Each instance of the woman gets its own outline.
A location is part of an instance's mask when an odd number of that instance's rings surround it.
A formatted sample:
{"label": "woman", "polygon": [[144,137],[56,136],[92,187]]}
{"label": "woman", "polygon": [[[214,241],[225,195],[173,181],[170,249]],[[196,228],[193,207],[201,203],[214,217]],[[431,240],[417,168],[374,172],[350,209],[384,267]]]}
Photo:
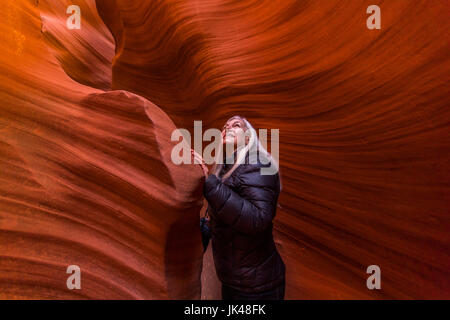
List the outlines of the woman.
{"label": "woman", "polygon": [[[239,116],[235,116],[227,121],[222,132],[223,148],[232,146],[238,149],[232,154],[234,163],[229,164],[225,161],[217,161],[212,170],[213,174],[208,176],[208,169],[199,155],[193,151],[193,155],[201,165],[206,177],[204,188],[204,195],[208,203],[209,225],[211,232],[211,239],[216,272],[222,283],[222,299],[227,300],[244,300],[261,299],[280,300],[284,299],[285,283],[285,266],[277,250],[272,236],[273,220],[275,216],[280,187],[280,181],[278,173],[271,175],[261,175],[261,168],[268,166],[274,161],[263,147],[257,138],[255,131],[247,120]],[[266,161],[261,161],[263,156]]]}

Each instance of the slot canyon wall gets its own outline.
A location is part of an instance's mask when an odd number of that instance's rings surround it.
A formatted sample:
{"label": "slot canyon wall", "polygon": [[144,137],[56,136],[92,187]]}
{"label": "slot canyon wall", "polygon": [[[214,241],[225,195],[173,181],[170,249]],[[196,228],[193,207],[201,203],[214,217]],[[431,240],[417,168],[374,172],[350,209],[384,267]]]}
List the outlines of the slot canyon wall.
{"label": "slot canyon wall", "polygon": [[[450,298],[450,147],[450,42],[450,3],[446,1],[425,1],[201,0],[39,0],[5,1],[0,19],[0,298],[101,299],[177,299],[220,298],[209,251],[201,285],[202,253],[197,219],[201,206],[202,170],[187,165],[175,166],[170,160],[170,133],[177,127],[192,130],[194,120],[202,120],[204,128],[219,127],[233,114],[245,115],[256,128],[280,129],[280,161],[283,189],[274,226],[275,241],[287,267],[286,299],[373,299]],[[374,3],[382,7],[382,30],[366,29],[366,8]],[[82,290],[66,289],[66,267],[73,264],[81,266]],[[66,9],[72,3],[81,7],[82,29],[68,31]],[[367,290],[367,266],[380,265],[382,290]]]}
{"label": "slot canyon wall", "polygon": [[[176,128],[171,119],[153,103],[140,96],[123,90],[104,91],[111,86],[111,68],[114,55],[114,40],[98,15],[93,1],[78,1],[83,13],[83,29],[72,32],[66,28],[66,8],[72,1],[8,1],[1,14],[0,99],[0,213],[0,299],[141,299],[200,298],[200,277],[202,254],[198,229],[198,213],[201,207],[201,169],[172,164],[170,134]],[[68,265],[78,265],[81,271],[81,290],[69,290],[66,285]]]}

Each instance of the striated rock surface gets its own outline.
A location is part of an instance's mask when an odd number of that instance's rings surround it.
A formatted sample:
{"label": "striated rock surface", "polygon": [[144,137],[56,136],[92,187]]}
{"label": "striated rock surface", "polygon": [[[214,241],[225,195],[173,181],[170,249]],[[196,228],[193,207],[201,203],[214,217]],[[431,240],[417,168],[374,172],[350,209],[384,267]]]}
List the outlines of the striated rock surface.
{"label": "striated rock surface", "polygon": [[[200,298],[201,252],[197,224],[200,205],[200,169],[173,166],[170,161],[170,133],[176,126],[192,129],[194,120],[203,120],[205,127],[221,127],[228,117],[237,113],[246,116],[256,128],[280,129],[280,160],[283,188],[275,227],[276,242],[287,267],[286,299],[450,298],[450,177],[449,92],[450,82],[449,3],[444,1],[381,1],[382,30],[366,29],[366,6],[377,3],[364,1],[172,0],[76,0],[82,11],[82,30],[65,29],[66,9],[72,1],[6,1],[0,24],[0,298]],[[217,297],[218,288],[209,251],[203,276],[203,298]],[[67,290],[65,268],[70,264],[81,266],[83,290]],[[381,267],[382,290],[368,290],[366,269],[370,264]]]}
{"label": "striated rock surface", "polygon": [[[119,45],[113,67],[112,88],[128,90],[143,96],[161,106],[178,126],[192,129],[194,120],[203,120],[206,127],[221,127],[229,115],[240,114],[246,116],[258,128],[280,128],[280,162],[284,188],[280,199],[281,209],[276,220],[276,235],[279,248],[287,264],[287,283],[286,298],[450,298],[450,220],[449,216],[450,106],[449,91],[450,79],[449,2],[405,1],[270,1],[194,0],[190,1],[96,0],[99,12]],[[381,8],[382,30],[367,30],[367,6],[377,3]],[[371,265],[379,265],[382,273],[382,290],[368,290],[366,268]]]}
{"label": "striated rock surface", "polygon": [[[111,36],[96,15],[93,1],[80,1],[81,12],[88,13],[81,30],[69,30],[64,26],[66,1],[9,1],[1,19],[0,92],[0,299],[24,298],[75,299],[138,299],[199,298],[202,251],[198,231],[198,213],[201,207],[201,169],[188,166],[174,166],[170,160],[172,145],[170,136],[175,127],[169,117],[155,105],[142,97],[122,90],[106,92],[98,89],[110,86],[111,65],[114,49]],[[66,286],[68,265],[78,265],[81,270],[81,290],[69,290]]]}

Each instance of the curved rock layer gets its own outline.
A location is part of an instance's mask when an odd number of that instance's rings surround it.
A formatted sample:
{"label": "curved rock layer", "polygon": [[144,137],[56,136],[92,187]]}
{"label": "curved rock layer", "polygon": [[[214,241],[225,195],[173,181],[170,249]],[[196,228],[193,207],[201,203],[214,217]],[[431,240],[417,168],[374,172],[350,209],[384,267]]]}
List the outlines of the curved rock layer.
{"label": "curved rock layer", "polygon": [[[65,10],[71,1],[11,1],[6,1],[0,14],[0,102],[0,299],[187,299],[200,297],[200,276],[202,252],[198,230],[198,213],[201,207],[201,170],[186,165],[177,167],[170,160],[173,145],[170,136],[175,127],[169,117],[155,105],[144,98],[123,90],[109,91],[98,90],[111,87],[111,68],[114,51],[113,39],[96,13],[94,1],[78,1],[84,18],[81,30],[67,30]],[[81,271],[81,290],[69,290],[65,282],[69,276],[66,272],[68,265],[78,265]]]}
{"label": "curved rock layer", "polygon": [[[132,91],[159,105],[174,121],[177,126],[192,129],[194,120],[203,120],[206,127],[221,127],[228,117],[235,114],[245,115],[257,128],[280,128],[280,162],[284,188],[280,200],[281,208],[276,219],[277,242],[287,266],[287,298],[450,298],[449,139],[450,104],[449,93],[450,78],[449,1],[321,1],[193,0],[189,1],[97,0],[98,11],[113,34],[117,44],[113,70],[112,88]],[[377,4],[381,7],[382,30],[367,30],[367,6]],[[382,290],[368,290],[366,268],[371,265],[379,265],[382,275]]]}
{"label": "curved rock layer", "polygon": [[[200,204],[200,170],[170,163],[170,134],[176,126],[192,129],[194,120],[204,120],[204,127],[220,127],[231,114],[245,115],[256,128],[280,129],[280,160],[283,188],[275,228],[276,241],[287,267],[286,299],[450,298],[449,184],[450,58],[448,2],[411,1],[378,1],[382,11],[382,30],[366,29],[366,8],[373,2],[233,0],[161,0],[77,0],[83,16],[81,31],[65,29],[67,0],[7,1],[0,13],[0,167],[0,298],[199,298],[200,291],[201,252],[197,221]],[[65,269],[74,263],[82,269],[82,290],[67,290]],[[381,290],[366,289],[366,267],[377,264],[381,269]],[[208,287],[211,282],[203,284],[208,299],[218,290]]]}

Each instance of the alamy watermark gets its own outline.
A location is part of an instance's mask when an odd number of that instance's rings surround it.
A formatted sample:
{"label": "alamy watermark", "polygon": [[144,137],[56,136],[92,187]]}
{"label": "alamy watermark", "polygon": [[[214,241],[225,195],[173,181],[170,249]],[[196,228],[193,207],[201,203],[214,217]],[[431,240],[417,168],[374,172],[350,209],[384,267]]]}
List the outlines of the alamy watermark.
{"label": "alamy watermark", "polygon": [[371,265],[367,267],[366,273],[371,275],[367,278],[366,285],[369,290],[377,289],[381,289],[381,270],[379,266],[377,265]]}
{"label": "alamy watermark", "polygon": [[77,289],[80,290],[81,288],[81,270],[79,266],[75,265],[69,265],[67,268],[66,273],[71,275],[67,278],[66,285],[69,290]]}
{"label": "alamy watermark", "polygon": [[[267,151],[268,135],[268,129],[259,129],[259,134],[252,128],[247,128],[247,130],[239,129],[234,130],[233,134],[244,137],[238,140],[237,145],[231,144],[222,145],[223,131],[227,136],[232,130],[221,131],[215,128],[210,128],[203,133],[202,128],[202,121],[194,121],[194,129],[193,150],[201,155],[206,164],[231,164],[242,159],[235,159],[234,154],[244,151],[248,153],[248,164],[255,164],[260,163],[263,165],[260,170],[261,175],[273,175],[278,172],[279,154],[279,129],[270,129],[270,157]],[[171,141],[178,141],[179,143],[173,147],[171,154],[171,160],[175,165],[184,164],[199,163],[191,157],[192,139],[190,132],[186,129],[177,129],[172,132]],[[203,141],[211,142],[202,151]]]}
{"label": "alamy watermark", "polygon": [[[369,30],[381,29],[381,8],[377,5],[369,5],[366,10],[366,14],[370,14],[366,21],[366,25]],[[66,24],[68,29],[71,30],[77,29],[81,29],[81,8],[77,5],[69,5],[65,13],[71,16],[67,20]]]}
{"label": "alamy watermark", "polygon": [[77,29],[77,30],[81,29],[81,10],[79,6],[75,5],[71,5],[66,9],[66,14],[70,14],[66,22],[66,25],[69,30],[72,30]]}

